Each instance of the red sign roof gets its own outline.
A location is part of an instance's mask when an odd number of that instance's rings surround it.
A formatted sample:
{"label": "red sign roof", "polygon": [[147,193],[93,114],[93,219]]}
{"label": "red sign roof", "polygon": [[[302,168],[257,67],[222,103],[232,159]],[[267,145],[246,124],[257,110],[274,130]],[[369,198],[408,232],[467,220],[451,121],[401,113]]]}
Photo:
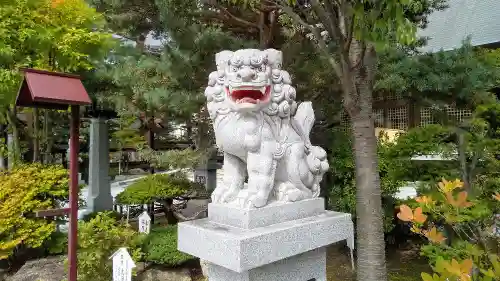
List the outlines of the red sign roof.
{"label": "red sign roof", "polygon": [[31,69],[21,69],[24,73],[24,78],[16,100],[16,105],[26,107],[55,108],[65,109],[69,105],[87,105],[91,104],[91,100],[82,83],[79,76],[70,74],[53,72]]}

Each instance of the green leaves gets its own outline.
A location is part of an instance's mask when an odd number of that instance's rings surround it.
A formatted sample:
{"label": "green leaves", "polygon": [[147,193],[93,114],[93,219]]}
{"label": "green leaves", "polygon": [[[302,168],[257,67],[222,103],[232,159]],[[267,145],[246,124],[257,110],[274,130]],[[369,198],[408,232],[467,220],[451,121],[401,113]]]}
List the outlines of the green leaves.
{"label": "green leaves", "polygon": [[388,91],[417,99],[421,104],[430,103],[448,102],[452,100],[459,106],[476,104],[485,100],[487,92],[497,84],[499,73],[499,68],[494,66],[483,53],[472,48],[466,40],[460,49],[449,51],[442,51],[435,53],[412,55],[401,49],[394,49],[380,54],[381,58],[375,86],[376,90],[382,92]]}
{"label": "green leaves", "polygon": [[160,200],[177,197],[186,194],[191,187],[193,183],[187,179],[183,174],[175,174],[171,175],[165,174],[154,174],[148,176],[143,179],[139,180],[126,188],[122,193],[118,194],[116,200],[122,204],[145,204],[154,202],[156,200]]}
{"label": "green leaves", "polygon": [[22,165],[10,171],[0,171],[0,260],[7,258],[15,253],[15,249],[21,245],[32,248],[36,248],[42,245],[45,240],[55,231],[55,224],[42,219],[30,217],[27,215],[36,211],[56,208],[60,207],[59,202],[68,200],[68,171],[59,166],[45,166],[38,164],[31,165]]}
{"label": "green leaves", "polygon": [[[5,122],[7,112],[14,102],[22,76],[17,71],[22,67],[27,67],[64,72],[80,72],[92,69],[96,60],[102,60],[113,44],[110,34],[102,32],[103,22],[102,16],[86,4],[84,0],[67,0],[63,1],[41,0],[7,0],[0,6],[0,121]],[[9,124],[13,126],[17,124]]]}
{"label": "green leaves", "polygon": [[107,281],[112,279],[112,262],[109,258],[113,253],[121,247],[126,247],[133,260],[137,262],[142,258],[141,244],[142,246],[143,236],[139,234],[122,221],[116,221],[109,211],[98,214],[87,222],[79,221],[78,242],[78,266],[79,272],[78,277],[78,281]]}

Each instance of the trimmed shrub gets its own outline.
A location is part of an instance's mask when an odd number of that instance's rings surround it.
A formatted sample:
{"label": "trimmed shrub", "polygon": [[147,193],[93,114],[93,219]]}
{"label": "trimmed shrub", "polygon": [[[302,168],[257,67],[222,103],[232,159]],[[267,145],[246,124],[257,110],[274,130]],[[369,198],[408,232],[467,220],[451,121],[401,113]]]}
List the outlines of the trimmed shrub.
{"label": "trimmed shrub", "polygon": [[34,211],[58,208],[61,202],[67,201],[69,188],[68,171],[61,166],[55,165],[48,165],[37,164],[21,165],[10,171],[0,171],[0,259],[13,258],[13,254],[20,248],[38,248],[47,240],[56,229],[54,221],[46,220],[42,218],[35,218],[33,215]]}
{"label": "trimmed shrub", "polygon": [[129,205],[134,204],[149,204],[156,202],[162,204],[164,213],[168,224],[177,224],[177,219],[174,214],[173,203],[173,198],[185,195],[195,186],[195,183],[189,181],[184,173],[176,173],[174,174],[153,174],[137,181],[128,187],[116,197],[116,201],[121,204],[125,204]]}
{"label": "trimmed shrub", "polygon": [[162,199],[172,198],[183,195],[191,188],[192,184],[185,176],[186,175],[180,173],[178,174],[157,174],[149,175],[144,178],[137,181],[127,187],[124,191],[117,195],[116,201],[121,204],[148,204],[158,200],[164,200]]}

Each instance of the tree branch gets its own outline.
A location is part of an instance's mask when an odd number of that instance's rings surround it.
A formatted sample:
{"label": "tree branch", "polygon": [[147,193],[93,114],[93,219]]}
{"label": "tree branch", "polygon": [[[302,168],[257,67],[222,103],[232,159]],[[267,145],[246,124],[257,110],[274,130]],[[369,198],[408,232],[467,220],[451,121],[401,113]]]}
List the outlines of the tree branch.
{"label": "tree branch", "polygon": [[213,18],[216,18],[220,20],[230,20],[237,24],[237,25],[256,28],[258,29],[259,25],[236,16],[233,14],[226,8],[217,3],[210,3],[211,7],[217,9],[221,11],[221,13],[220,13],[213,11],[205,11],[205,13],[207,12],[211,12]]}
{"label": "tree branch", "polygon": [[261,3],[256,9],[263,12],[270,12],[275,11],[279,9],[279,7],[278,5],[274,5],[269,1],[265,1],[265,0],[261,2]]}
{"label": "tree branch", "polygon": [[[349,53],[353,37],[355,20],[355,15],[352,15],[351,17],[350,24],[345,28],[349,28],[347,30],[347,37],[344,48],[347,53]],[[347,18],[346,20],[346,25],[347,23]]]}
{"label": "tree branch", "polygon": [[339,63],[332,55],[328,50],[328,46],[320,34],[319,30],[315,25],[311,25],[305,22],[298,14],[294,12],[292,8],[288,5],[286,0],[280,0],[280,4],[278,4],[283,11],[295,21],[295,23],[303,26],[311,31],[315,38],[318,42],[317,46],[319,50],[328,60],[328,61],[333,68],[338,78],[342,77],[342,69]]}
{"label": "tree branch", "polygon": [[325,28],[329,33],[331,37],[337,38],[339,46],[343,46],[345,41],[345,37],[340,29],[340,21],[338,16],[334,13],[327,13],[319,2],[318,0],[311,0],[311,4],[314,11],[319,18]]}

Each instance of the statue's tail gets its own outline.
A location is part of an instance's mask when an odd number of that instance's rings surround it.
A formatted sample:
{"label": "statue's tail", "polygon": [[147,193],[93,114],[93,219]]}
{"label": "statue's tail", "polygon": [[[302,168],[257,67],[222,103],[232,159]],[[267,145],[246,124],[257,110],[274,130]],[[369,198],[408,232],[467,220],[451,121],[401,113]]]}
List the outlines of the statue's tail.
{"label": "statue's tail", "polygon": [[313,108],[311,102],[302,102],[298,107],[295,114],[292,118],[291,122],[293,127],[297,133],[303,140],[307,148],[311,145],[309,137],[311,131],[315,121],[315,117]]}
{"label": "statue's tail", "polygon": [[322,148],[318,146],[312,146],[309,137],[310,133],[315,121],[314,111],[311,102],[302,102],[298,107],[296,112],[292,119],[292,125],[295,130],[300,136],[304,142],[307,156],[306,157],[306,162],[312,177],[306,177],[308,178],[306,186],[310,186],[314,197],[318,196],[320,191],[319,184],[321,181],[325,172],[329,171],[329,166],[326,151]]}

